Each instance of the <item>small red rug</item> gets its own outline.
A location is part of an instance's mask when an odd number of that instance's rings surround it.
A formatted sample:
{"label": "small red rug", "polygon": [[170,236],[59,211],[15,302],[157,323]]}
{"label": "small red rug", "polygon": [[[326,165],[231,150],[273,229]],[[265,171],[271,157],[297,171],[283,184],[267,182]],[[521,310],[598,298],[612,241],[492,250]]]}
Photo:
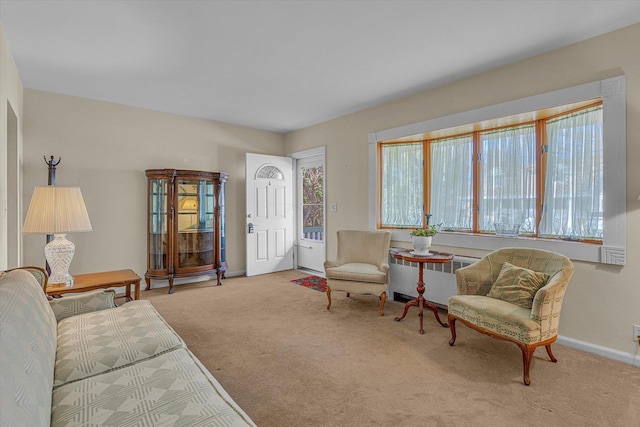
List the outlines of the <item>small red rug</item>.
{"label": "small red rug", "polygon": [[322,292],[326,292],[327,287],[326,284],[326,279],[321,277],[315,276],[309,276],[300,279],[292,280],[290,282],[296,284]]}

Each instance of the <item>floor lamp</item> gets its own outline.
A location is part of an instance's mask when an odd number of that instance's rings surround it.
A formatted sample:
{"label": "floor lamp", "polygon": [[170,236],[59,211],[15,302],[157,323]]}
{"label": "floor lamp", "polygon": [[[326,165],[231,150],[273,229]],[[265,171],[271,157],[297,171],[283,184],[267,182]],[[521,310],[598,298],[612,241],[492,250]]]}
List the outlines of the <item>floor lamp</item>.
{"label": "floor lamp", "polygon": [[49,284],[64,284],[68,287],[73,287],[73,278],[68,271],[75,252],[75,245],[65,238],[66,233],[91,231],[92,229],[82,195],[81,190],[76,187],[42,186],[35,187],[23,226],[23,234],[37,234],[54,235],[54,239],[45,246],[44,250],[46,259],[51,268],[51,273],[48,280]]}

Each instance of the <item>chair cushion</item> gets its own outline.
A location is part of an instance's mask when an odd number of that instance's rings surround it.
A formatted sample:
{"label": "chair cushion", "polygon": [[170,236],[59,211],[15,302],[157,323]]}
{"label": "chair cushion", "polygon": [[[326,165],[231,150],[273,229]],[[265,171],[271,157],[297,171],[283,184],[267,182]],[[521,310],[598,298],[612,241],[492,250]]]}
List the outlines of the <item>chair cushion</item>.
{"label": "chair cushion", "polygon": [[380,271],[377,266],[371,264],[359,263],[348,263],[337,267],[327,268],[325,271],[327,279],[342,280],[369,282],[384,284],[386,283],[386,276],[384,272]]}
{"label": "chair cushion", "polygon": [[448,313],[489,331],[514,339],[525,344],[535,343],[541,341],[541,333],[540,324],[530,318],[531,310],[498,299],[477,295],[456,295],[449,298],[448,303]]}
{"label": "chair cushion", "polygon": [[167,351],[184,346],[182,340],[156,311],[149,301],[139,300],[129,302],[117,308],[74,316],[61,320],[58,324],[58,347],[55,367],[54,388],[67,383],[123,367],[135,362],[154,357]]}
{"label": "chair cushion", "polygon": [[123,426],[256,426],[249,417],[245,414],[188,349],[180,348],[120,369],[63,385],[54,390],[52,398],[51,426],[96,426],[100,425]]}
{"label": "chair cushion", "polygon": [[531,308],[535,294],[541,288],[548,282],[550,275],[545,273],[534,271],[526,268],[515,266],[505,261],[498,276],[487,295],[489,297],[498,299],[527,308]]}

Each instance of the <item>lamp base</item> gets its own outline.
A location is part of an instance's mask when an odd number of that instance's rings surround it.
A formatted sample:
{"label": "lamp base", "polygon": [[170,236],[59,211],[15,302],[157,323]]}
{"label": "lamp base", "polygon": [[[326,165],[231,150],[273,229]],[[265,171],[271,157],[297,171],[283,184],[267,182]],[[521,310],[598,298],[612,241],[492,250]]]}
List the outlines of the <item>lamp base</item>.
{"label": "lamp base", "polygon": [[48,284],[60,284],[64,283],[66,287],[72,287],[74,282],[73,277],[69,274],[68,270],[75,252],[75,245],[70,241],[65,238],[66,234],[55,234],[53,240],[45,246],[44,251],[46,259],[51,269],[51,273],[48,279]]}

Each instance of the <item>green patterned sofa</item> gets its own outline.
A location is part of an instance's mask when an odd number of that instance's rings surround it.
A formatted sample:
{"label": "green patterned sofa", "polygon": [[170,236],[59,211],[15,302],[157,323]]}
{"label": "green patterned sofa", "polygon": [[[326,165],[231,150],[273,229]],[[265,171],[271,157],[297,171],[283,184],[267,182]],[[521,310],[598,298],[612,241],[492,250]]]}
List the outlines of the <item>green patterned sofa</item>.
{"label": "green patterned sofa", "polygon": [[148,301],[141,300],[129,302],[120,307],[114,306],[114,292],[100,290],[48,301],[38,280],[27,271],[20,269],[0,274],[0,427],[27,426],[256,426],[253,422],[237,405],[207,370],[186,347],[183,341],[163,319]]}
{"label": "green patterned sofa", "polygon": [[556,362],[551,350],[551,345],[557,338],[562,304],[566,289],[573,272],[573,265],[570,259],[563,255],[550,251],[525,248],[501,248],[486,255],[474,264],[456,270],[457,294],[448,299],[448,321],[452,337],[449,343],[452,347],[456,339],[456,320],[460,320],[466,326],[493,337],[513,342],[521,348],[523,359],[523,383],[530,385],[530,367],[533,354],[537,347],[544,346],[551,361]]}

